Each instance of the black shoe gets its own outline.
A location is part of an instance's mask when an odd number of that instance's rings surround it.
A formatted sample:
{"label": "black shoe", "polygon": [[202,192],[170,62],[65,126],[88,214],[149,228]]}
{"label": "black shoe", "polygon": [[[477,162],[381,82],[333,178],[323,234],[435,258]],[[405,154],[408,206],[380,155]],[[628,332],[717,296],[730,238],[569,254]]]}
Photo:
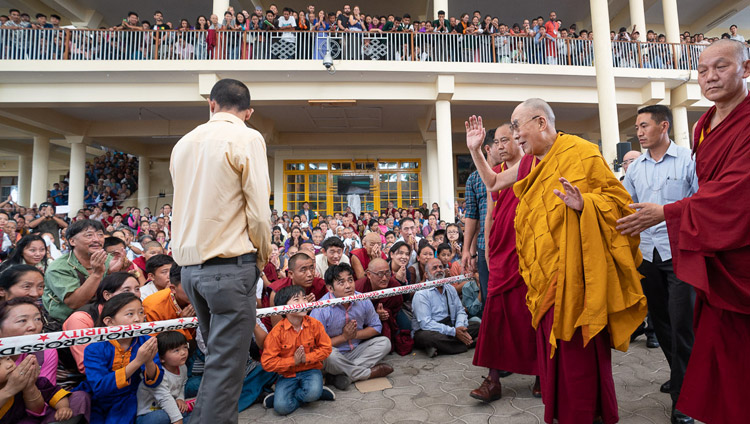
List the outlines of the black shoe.
{"label": "black shoe", "polygon": [[645,333],[645,324],[641,323],[631,336],[630,339],[631,342],[635,341],[636,338]]}
{"label": "black shoe", "polygon": [[671,380],[666,381],[668,382],[663,383],[660,387],[660,392],[668,394],[671,392]]}
{"label": "black shoe", "polygon": [[509,376],[513,374],[513,373],[508,371],[498,370],[498,374],[500,378],[504,378]]}
{"label": "black shoe", "polygon": [[340,375],[336,375],[332,376],[330,380],[332,385],[338,389],[343,391],[347,391],[352,382],[346,375],[342,374]]}
{"label": "black shoe", "polygon": [[675,408],[672,412],[671,419],[671,423],[674,424],[692,424],[694,423],[694,419],[684,414]]}
{"label": "black shoe", "polygon": [[647,342],[646,344],[647,348],[658,348],[661,346],[660,345],[657,338],[654,334],[649,334],[651,335],[647,335]]}

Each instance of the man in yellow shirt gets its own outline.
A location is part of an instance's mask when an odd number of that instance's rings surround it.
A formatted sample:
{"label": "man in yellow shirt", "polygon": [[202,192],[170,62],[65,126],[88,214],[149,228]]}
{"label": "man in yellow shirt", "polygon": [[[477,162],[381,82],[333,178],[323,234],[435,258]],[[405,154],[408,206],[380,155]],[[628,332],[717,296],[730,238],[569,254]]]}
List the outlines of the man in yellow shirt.
{"label": "man in yellow shirt", "polygon": [[209,100],[211,119],[184,136],[175,146],[171,155],[170,170],[174,187],[171,251],[175,260],[182,268],[182,284],[198,317],[202,335],[208,347],[205,369],[192,419],[196,422],[217,424],[236,423],[238,419],[238,404],[247,356],[255,324],[255,287],[259,277],[258,265],[266,264],[269,255],[271,242],[269,198],[270,190],[265,144],[261,134],[245,125],[252,113],[249,89],[240,80],[222,79],[213,86]]}
{"label": "man in yellow shirt", "polygon": [[611,171],[595,145],[578,137],[555,131],[555,113],[542,99],[530,99],[519,105],[512,114],[511,127],[526,155],[518,164],[501,173],[495,173],[481,157],[480,149],[484,134],[481,117],[472,116],[466,124],[468,148],[489,191],[496,191],[512,186],[519,200],[515,221],[517,250],[521,274],[528,288],[526,300],[537,335],[539,368],[546,423],[589,423],[598,420],[606,424],[618,422],[617,406],[612,375],[610,347],[627,350],[631,334],[646,316],[646,301],[643,295],[637,266],[641,261],[638,238],[624,236],[615,231],[616,220],[629,213],[630,196]]}

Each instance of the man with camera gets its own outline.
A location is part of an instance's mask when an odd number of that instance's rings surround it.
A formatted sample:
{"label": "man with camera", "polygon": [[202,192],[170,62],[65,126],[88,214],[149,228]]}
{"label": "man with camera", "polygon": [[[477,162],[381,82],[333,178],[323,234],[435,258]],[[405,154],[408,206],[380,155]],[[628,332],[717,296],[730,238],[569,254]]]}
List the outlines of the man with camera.
{"label": "man with camera", "polygon": [[34,228],[36,233],[42,234],[43,233],[51,233],[55,239],[55,245],[60,249],[60,244],[59,233],[61,229],[67,228],[68,224],[63,220],[55,215],[54,205],[46,202],[40,205],[39,210],[39,217],[28,224],[28,228]]}

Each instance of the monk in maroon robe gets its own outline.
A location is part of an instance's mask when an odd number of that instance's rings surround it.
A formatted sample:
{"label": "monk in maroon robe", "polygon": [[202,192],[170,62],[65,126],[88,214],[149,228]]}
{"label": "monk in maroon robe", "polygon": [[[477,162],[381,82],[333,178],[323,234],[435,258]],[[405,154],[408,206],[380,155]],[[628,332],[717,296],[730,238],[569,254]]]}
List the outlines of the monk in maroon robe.
{"label": "monk in maroon robe", "polygon": [[651,204],[635,204],[637,213],[623,219],[618,228],[627,233],[636,233],[666,219],[676,276],[695,288],[697,296],[694,316],[695,340],[677,407],[683,413],[706,423],[750,423],[750,411],[747,406],[750,398],[746,385],[750,378],[750,367],[744,354],[750,349],[750,222],[747,206],[750,195],[750,117],[750,99],[745,79],[750,77],[750,62],[745,44],[732,40],[721,40],[706,48],[699,58],[698,79],[703,95],[715,103],[695,125],[693,144],[699,188],[693,196],[663,207]]}
{"label": "monk in maroon robe", "polygon": [[[295,285],[302,286],[305,290],[307,302],[314,302],[324,296],[328,291],[323,279],[315,277],[315,262],[305,253],[298,253],[289,258],[288,269],[288,277],[276,281],[269,286],[271,292],[267,305],[264,298],[261,306],[264,307],[276,306],[274,302],[276,293],[283,288],[288,286]],[[263,318],[263,323],[269,328],[279,322],[282,318],[279,314],[272,316]]]}
{"label": "monk in maroon robe", "polygon": [[[400,329],[397,322],[397,317],[402,310],[403,300],[402,294],[378,299],[370,299],[382,323],[381,335],[391,340],[392,350],[402,356],[406,355],[412,351],[413,343],[409,329]],[[370,261],[365,277],[355,282],[355,291],[365,293],[390,288],[402,286],[392,275],[389,264],[384,259],[376,258]]]}
{"label": "monk in maroon robe", "polygon": [[[471,392],[469,396],[488,402],[501,398],[500,370],[529,375],[537,375],[537,352],[536,333],[531,324],[532,318],[526,303],[527,289],[519,270],[514,222],[518,201],[511,187],[492,194],[492,200],[488,199],[487,222],[485,226],[487,245],[487,261],[489,268],[488,291],[476,346],[473,365],[490,368],[489,374],[480,387]],[[496,129],[494,139],[485,141],[484,148],[491,157],[502,163],[492,170],[502,172],[522,160],[523,154],[510,129],[510,124],[505,124]],[[527,160],[520,168],[518,179],[522,179],[531,170],[531,162]],[[538,379],[532,392],[536,396],[540,395]]]}

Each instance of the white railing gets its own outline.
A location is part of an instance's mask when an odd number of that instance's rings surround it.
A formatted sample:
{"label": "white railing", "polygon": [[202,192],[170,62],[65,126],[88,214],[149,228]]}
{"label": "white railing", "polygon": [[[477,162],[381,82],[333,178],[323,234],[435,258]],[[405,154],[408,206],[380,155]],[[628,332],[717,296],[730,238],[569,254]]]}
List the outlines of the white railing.
{"label": "white railing", "polygon": [[[571,39],[538,39],[523,36],[361,32],[280,32],[254,31],[131,31],[47,29],[41,30],[1,28],[0,33],[0,60],[276,60],[281,59],[322,60],[329,48],[334,60],[430,61],[437,62],[516,63],[579,66],[592,66],[594,61],[593,43],[589,40]],[[626,42],[612,42],[613,66],[624,68],[678,69],[697,69],[698,57],[706,45]]]}

